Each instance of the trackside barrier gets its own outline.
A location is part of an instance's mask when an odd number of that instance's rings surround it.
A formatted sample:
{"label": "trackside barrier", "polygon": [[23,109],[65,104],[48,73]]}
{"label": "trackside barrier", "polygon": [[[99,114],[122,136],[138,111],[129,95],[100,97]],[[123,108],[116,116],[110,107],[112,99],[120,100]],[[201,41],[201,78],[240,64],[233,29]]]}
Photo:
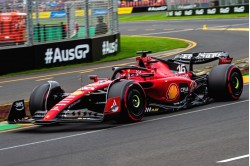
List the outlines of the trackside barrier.
{"label": "trackside barrier", "polygon": [[169,16],[183,16],[200,15],[208,15],[221,14],[225,14],[242,13],[249,13],[249,5],[238,5],[234,6],[223,6],[219,7],[201,8],[192,9],[180,10],[170,10],[166,12],[166,15]]}
{"label": "trackside barrier", "polygon": [[27,47],[22,47],[5,49],[0,51],[0,75],[28,70],[46,68],[61,66],[72,64],[82,63],[96,61],[106,56],[113,55],[117,54],[120,50],[120,35],[118,32],[117,34],[106,36],[93,38],[83,39],[78,39],[65,42],[66,41],[59,42],[47,43],[39,45],[34,45]]}

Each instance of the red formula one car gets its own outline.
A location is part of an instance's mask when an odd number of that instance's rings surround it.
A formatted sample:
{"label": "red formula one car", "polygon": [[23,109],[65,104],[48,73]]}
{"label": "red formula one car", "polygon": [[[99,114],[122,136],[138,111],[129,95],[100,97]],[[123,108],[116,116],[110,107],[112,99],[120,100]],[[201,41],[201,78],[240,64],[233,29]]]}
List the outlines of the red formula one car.
{"label": "red formula one car", "polygon": [[[235,66],[230,64],[232,60],[227,52],[215,52],[207,53],[203,52],[188,54],[188,53],[176,55],[174,59],[163,60],[146,55],[151,51],[139,51],[140,57],[136,58],[137,65],[117,67],[112,67],[113,73],[112,78],[100,79],[94,75],[89,76],[93,83],[81,87],[74,92],[70,93],[65,93],[58,82],[54,81],[49,81],[42,85],[35,87],[30,97],[29,107],[32,118],[35,124],[46,124],[68,122],[84,122],[88,121],[97,122],[101,122],[107,119],[113,119],[119,122],[135,122],[140,121],[146,112],[157,112],[171,110],[176,110],[206,104],[212,101],[223,100],[237,100],[241,95],[243,88],[243,80],[240,70]],[[208,74],[200,75],[196,75],[193,71],[193,65],[207,63],[215,60],[219,60],[219,65],[215,66]],[[9,121],[17,121],[19,120],[10,116]],[[189,67],[188,71],[186,67],[187,63]]]}

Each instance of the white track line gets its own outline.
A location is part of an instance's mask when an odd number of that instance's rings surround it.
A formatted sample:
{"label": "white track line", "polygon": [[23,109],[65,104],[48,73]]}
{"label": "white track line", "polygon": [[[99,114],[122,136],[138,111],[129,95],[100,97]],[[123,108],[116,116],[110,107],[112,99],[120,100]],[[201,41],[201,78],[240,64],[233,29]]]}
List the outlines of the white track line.
{"label": "white track line", "polygon": [[249,156],[249,154],[245,155],[232,158],[219,161],[216,162],[218,163],[225,163],[237,160],[245,158],[248,158]]}
{"label": "white track line", "polygon": [[93,131],[87,132],[71,135],[45,140],[34,142],[13,146],[2,148],[0,148],[0,151],[3,151],[17,148],[24,147],[28,146],[33,145],[50,142],[58,140],[80,136],[104,131],[116,128],[118,128],[130,126],[136,125],[138,124],[151,122],[160,120],[165,119],[176,117],[184,115],[186,115],[200,112],[210,110],[219,108],[229,106],[246,102],[249,102],[249,100],[243,100],[241,101],[235,102],[218,106],[211,107],[209,108],[205,108],[200,110],[192,111],[184,113],[174,115],[170,116],[166,116],[154,119],[149,120],[136,123],[127,124],[114,127],[106,129],[102,129]]}

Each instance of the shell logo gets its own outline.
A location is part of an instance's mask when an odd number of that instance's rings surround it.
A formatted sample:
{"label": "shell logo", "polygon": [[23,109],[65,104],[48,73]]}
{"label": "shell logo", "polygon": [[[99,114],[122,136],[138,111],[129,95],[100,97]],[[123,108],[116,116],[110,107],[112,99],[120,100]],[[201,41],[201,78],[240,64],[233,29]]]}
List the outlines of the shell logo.
{"label": "shell logo", "polygon": [[170,100],[171,101],[176,99],[179,95],[179,90],[178,86],[174,83],[170,84],[170,85],[168,89],[167,94],[166,93],[167,100]]}

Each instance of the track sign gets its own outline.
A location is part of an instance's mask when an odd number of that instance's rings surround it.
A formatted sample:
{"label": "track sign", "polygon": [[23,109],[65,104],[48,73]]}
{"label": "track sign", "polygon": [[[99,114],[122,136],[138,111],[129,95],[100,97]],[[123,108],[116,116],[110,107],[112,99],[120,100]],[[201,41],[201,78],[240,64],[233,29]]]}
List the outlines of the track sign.
{"label": "track sign", "polygon": [[26,116],[25,111],[25,107],[24,100],[21,100],[13,102],[11,109],[9,113],[7,121],[9,122],[7,123],[15,123],[20,120],[21,120]]}

